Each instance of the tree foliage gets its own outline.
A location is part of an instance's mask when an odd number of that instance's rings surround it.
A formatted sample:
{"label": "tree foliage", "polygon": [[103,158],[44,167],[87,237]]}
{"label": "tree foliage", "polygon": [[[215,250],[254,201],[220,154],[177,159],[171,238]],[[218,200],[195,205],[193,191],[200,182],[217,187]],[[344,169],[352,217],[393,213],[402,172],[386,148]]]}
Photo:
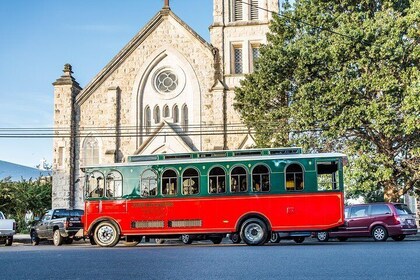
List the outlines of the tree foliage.
{"label": "tree foliage", "polygon": [[385,199],[394,201],[407,192],[419,188],[420,182],[420,23],[420,0],[384,1],[361,0],[355,1],[323,1],[297,0],[292,8],[287,2],[281,14],[273,19],[268,37],[268,44],[261,49],[255,72],[247,76],[236,90],[235,105],[247,125],[255,129],[257,145],[261,147],[298,144],[316,151],[344,150],[349,155],[350,163],[347,174],[350,196],[366,195],[371,200],[383,192]]}
{"label": "tree foliage", "polygon": [[24,232],[27,230],[27,225],[25,221],[25,214],[30,210],[34,216],[41,216],[45,211],[51,207],[51,202],[52,186],[50,180],[43,178],[35,180],[23,180],[19,182],[14,182],[9,179],[11,178],[0,180],[0,210],[10,218],[14,218],[17,222],[17,231]]}

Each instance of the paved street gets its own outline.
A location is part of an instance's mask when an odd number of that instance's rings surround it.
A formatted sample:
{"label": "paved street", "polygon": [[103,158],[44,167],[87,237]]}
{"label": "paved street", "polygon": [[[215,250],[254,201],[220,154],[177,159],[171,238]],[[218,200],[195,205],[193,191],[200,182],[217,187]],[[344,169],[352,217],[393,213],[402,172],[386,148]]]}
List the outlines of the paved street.
{"label": "paved street", "polygon": [[124,247],[121,243],[113,248],[102,248],[82,242],[56,247],[47,242],[35,247],[28,244],[16,243],[11,247],[0,247],[0,279],[165,279],[316,279],[419,279],[418,269],[420,258],[420,240],[413,238],[398,243],[391,240],[385,242],[374,242],[367,239],[354,239],[348,242],[336,242],[320,243],[313,239],[308,239],[302,244],[296,244],[292,241],[283,241],[279,244],[270,244],[253,248],[242,244],[234,246],[226,240],[222,245],[214,245],[208,242],[201,242],[190,245],[174,242],[163,245],[143,243],[135,247]]}

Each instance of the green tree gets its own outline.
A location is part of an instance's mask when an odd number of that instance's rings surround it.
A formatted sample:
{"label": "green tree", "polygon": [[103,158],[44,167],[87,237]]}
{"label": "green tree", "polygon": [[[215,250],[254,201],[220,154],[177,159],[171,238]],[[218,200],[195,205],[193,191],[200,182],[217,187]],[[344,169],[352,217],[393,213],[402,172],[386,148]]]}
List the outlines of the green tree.
{"label": "green tree", "polygon": [[27,211],[31,211],[36,216],[41,216],[45,211],[51,207],[51,202],[52,186],[49,178],[41,178],[34,180],[24,180],[17,182],[11,181],[9,177],[0,181],[0,210],[9,217],[15,219],[17,223],[17,228],[18,232],[25,232],[27,229],[27,225],[25,221],[25,215]]}
{"label": "green tree", "polygon": [[420,74],[419,70],[420,52],[420,0],[384,1],[359,0],[355,1],[323,1],[297,0],[292,8],[287,2],[280,16],[276,16],[272,23],[267,45],[262,48],[255,72],[247,76],[236,90],[235,106],[248,126],[255,128],[258,147],[297,144],[318,151],[345,150],[350,157],[350,166],[347,170],[349,196],[365,195],[370,200],[375,200],[382,192],[386,200],[395,201],[403,194],[416,188],[419,193],[420,171]]}

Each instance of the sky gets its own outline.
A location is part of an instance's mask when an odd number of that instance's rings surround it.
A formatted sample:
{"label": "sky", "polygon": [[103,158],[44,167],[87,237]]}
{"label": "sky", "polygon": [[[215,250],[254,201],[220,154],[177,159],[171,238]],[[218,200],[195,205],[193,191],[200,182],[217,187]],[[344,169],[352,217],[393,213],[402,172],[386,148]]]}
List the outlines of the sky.
{"label": "sky", "polygon": [[[52,164],[52,138],[10,138],[5,136],[12,129],[53,129],[53,82],[62,75],[63,66],[67,63],[71,64],[77,82],[84,88],[95,76],[142,28],[163,6],[164,0],[0,0],[0,160],[7,161],[33,167],[39,164],[43,159]],[[208,28],[212,22],[212,8],[213,0],[170,0],[171,10],[206,40],[210,41]]]}

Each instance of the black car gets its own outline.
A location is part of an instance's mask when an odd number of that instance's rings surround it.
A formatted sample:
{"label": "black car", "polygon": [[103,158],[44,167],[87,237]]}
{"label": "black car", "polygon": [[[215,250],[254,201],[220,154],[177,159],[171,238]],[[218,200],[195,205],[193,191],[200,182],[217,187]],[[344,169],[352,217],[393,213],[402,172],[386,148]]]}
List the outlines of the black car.
{"label": "black car", "polygon": [[36,219],[30,231],[31,241],[33,245],[38,245],[40,240],[53,240],[55,246],[61,246],[63,243],[70,244],[75,240],[80,240],[83,236],[83,227],[82,218],[84,211],[80,209],[51,209],[44,214],[41,219]]}

